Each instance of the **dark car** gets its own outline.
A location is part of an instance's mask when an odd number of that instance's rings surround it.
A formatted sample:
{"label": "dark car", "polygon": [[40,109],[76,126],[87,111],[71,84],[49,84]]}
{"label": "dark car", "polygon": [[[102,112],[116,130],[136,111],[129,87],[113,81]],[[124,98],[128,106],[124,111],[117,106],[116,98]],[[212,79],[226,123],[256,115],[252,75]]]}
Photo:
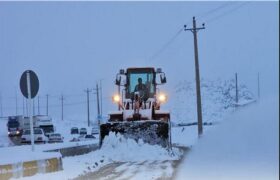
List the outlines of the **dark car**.
{"label": "dark car", "polygon": [[87,129],[85,128],[81,128],[80,131],[80,135],[86,135],[87,133]]}
{"label": "dark car", "polygon": [[78,137],[78,141],[86,141],[96,139],[95,136],[89,134],[87,135],[81,135]]}
{"label": "dark car", "polygon": [[96,137],[92,135],[85,135],[85,139],[96,139]]}
{"label": "dark car", "polygon": [[79,129],[76,127],[72,127],[71,130],[71,134],[79,134]]}

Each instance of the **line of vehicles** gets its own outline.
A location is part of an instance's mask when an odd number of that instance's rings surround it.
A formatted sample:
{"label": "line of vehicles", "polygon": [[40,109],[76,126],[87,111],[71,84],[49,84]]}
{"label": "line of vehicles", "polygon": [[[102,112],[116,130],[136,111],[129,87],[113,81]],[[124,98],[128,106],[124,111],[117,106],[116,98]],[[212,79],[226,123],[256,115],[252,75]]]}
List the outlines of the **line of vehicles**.
{"label": "line of vehicles", "polygon": [[[8,130],[8,134],[10,137],[15,136],[20,136],[22,135],[24,130],[30,129],[30,122],[29,117],[21,116],[23,115],[20,115],[16,116],[9,116],[8,119],[7,126]],[[49,136],[49,134],[54,132],[55,130],[54,126],[52,122],[52,118],[50,116],[42,115],[35,115],[37,116],[33,116],[33,127],[36,128],[41,128],[46,136]]]}
{"label": "line of vehicles", "polygon": [[[64,138],[60,133],[55,132],[55,128],[52,122],[52,118],[50,116],[42,115],[35,115],[37,116],[33,116],[34,138],[34,143],[58,143],[63,142]],[[10,116],[9,115],[7,124],[8,134],[9,137],[16,137],[16,138],[20,137],[20,143],[23,144],[27,144],[31,143],[31,139],[30,122],[29,118],[20,115],[18,116]],[[77,127],[73,127],[72,129],[71,127],[70,133],[73,138],[71,141],[79,141],[86,140],[95,139],[94,133],[95,134],[99,134],[99,128],[96,127],[92,128],[92,130],[91,134],[87,134],[87,130],[86,128],[82,128],[78,129]]]}

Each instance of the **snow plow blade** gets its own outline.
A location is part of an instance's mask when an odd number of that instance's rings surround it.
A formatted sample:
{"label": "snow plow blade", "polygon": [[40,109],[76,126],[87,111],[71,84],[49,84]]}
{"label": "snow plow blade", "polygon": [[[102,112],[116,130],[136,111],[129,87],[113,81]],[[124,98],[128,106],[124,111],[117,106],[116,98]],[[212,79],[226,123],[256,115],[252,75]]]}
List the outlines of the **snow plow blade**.
{"label": "snow plow blade", "polygon": [[168,122],[156,120],[148,120],[144,121],[132,121],[114,122],[110,122],[105,124],[101,124],[100,129],[100,140],[99,144],[101,148],[104,140],[109,134],[111,132],[115,133],[115,134],[119,133],[125,137],[125,138],[129,138],[134,139],[137,143],[141,138],[145,144],[146,143],[153,145],[159,145],[166,148],[170,147],[170,138],[169,126]]}

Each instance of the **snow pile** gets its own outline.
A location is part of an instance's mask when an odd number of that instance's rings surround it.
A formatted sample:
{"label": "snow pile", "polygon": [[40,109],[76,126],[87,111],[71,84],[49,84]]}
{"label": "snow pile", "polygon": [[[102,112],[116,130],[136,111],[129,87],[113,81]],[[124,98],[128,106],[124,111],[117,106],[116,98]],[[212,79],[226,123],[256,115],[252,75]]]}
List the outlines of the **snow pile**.
{"label": "snow pile", "polygon": [[[172,154],[160,146],[155,145],[155,146],[143,143],[140,139],[138,143],[133,140],[124,138],[122,135],[111,133],[104,139],[102,149],[83,155],[63,158],[63,171],[45,174],[38,174],[34,176],[25,178],[23,179],[39,179],[43,180],[56,179],[69,179],[81,176],[85,179],[114,179],[117,175],[118,179],[141,179],[149,177],[152,179],[163,177],[172,177],[174,171],[173,164],[173,160],[178,160],[183,156],[183,152],[176,148],[173,148],[173,152]],[[94,175],[89,177],[86,176],[106,168],[110,168],[114,167],[110,173],[101,174],[100,177]],[[110,164],[110,167],[106,166]]]}
{"label": "snow pile", "polygon": [[176,179],[279,179],[279,106],[278,95],[272,99],[261,101],[256,104],[253,104],[240,110],[226,121],[208,132],[207,136],[203,136],[193,148],[183,163]]}
{"label": "snow pile", "polygon": [[110,133],[104,140],[101,150],[110,160],[115,161],[121,162],[142,161],[147,160],[145,161],[166,160],[175,160],[179,159],[182,154],[177,148],[173,148],[173,153],[172,155],[164,148],[158,145],[150,145],[146,143],[143,142],[141,138],[138,142],[138,144],[135,140],[131,139],[128,139],[121,135],[120,134]]}
{"label": "snow pile", "polygon": [[[221,121],[227,113],[233,110],[236,104],[235,99],[235,81],[234,79],[222,81],[221,79],[214,81],[209,81],[202,79],[201,82],[202,108],[203,118],[203,122],[214,122]],[[187,123],[196,122],[197,117],[196,110],[196,93],[195,82],[184,81],[179,83],[176,87],[175,95],[176,105],[172,110],[172,120],[178,123]],[[239,103],[245,104],[254,100],[253,94],[249,91],[245,85],[242,84],[238,86]]]}

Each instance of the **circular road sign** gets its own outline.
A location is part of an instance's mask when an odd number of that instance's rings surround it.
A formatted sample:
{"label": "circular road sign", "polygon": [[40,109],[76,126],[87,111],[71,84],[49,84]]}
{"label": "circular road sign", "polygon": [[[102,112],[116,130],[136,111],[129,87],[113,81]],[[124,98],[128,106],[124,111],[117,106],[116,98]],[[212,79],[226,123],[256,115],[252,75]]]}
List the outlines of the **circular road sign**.
{"label": "circular road sign", "polygon": [[28,98],[28,94],[27,79],[27,75],[29,72],[30,80],[31,96],[31,98],[33,98],[37,95],[39,88],[39,80],[37,76],[34,71],[30,70],[26,70],[22,75],[20,79],[20,88],[22,93],[24,97]]}

